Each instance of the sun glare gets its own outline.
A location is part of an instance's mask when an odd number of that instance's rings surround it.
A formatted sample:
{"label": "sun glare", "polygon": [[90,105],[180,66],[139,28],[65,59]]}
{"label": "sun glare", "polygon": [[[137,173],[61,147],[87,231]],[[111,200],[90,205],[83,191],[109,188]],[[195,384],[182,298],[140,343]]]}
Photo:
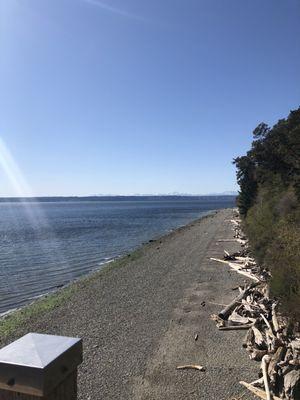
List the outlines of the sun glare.
{"label": "sun glare", "polygon": [[17,163],[13,157],[10,151],[2,138],[0,138],[0,165],[5,174],[14,190],[16,196],[21,197],[29,196],[32,197],[32,192],[23,175]]}

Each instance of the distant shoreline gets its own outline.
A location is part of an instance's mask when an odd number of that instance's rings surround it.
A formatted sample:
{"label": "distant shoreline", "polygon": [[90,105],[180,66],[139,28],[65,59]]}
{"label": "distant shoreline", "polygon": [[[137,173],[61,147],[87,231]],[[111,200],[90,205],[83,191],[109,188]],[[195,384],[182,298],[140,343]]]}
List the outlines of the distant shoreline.
{"label": "distant shoreline", "polygon": [[173,200],[191,200],[205,200],[222,199],[231,201],[238,196],[237,195],[225,194],[218,194],[214,195],[144,195],[137,195],[129,196],[125,195],[107,196],[52,196],[30,197],[0,197],[0,202],[56,202],[72,202],[95,201],[99,202],[104,201],[142,201],[149,200],[153,201],[166,200],[166,199]]}

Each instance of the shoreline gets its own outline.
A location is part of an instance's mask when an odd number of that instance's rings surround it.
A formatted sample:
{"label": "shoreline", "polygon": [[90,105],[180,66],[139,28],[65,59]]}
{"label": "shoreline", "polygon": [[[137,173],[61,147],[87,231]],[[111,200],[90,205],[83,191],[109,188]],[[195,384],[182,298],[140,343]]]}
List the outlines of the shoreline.
{"label": "shoreline", "polygon": [[15,314],[26,314],[38,317],[38,313],[43,311],[45,308],[47,311],[52,308],[52,302],[54,307],[58,306],[60,302],[66,300],[71,295],[69,291],[73,292],[76,289],[71,287],[95,278],[100,277],[101,273],[105,273],[107,268],[120,267],[128,261],[128,257],[134,257],[148,245],[157,241],[162,240],[177,232],[189,227],[205,218],[216,214],[220,211],[232,208],[227,208],[223,209],[213,210],[203,212],[203,215],[185,224],[169,230],[163,234],[155,236],[146,242],[143,242],[136,247],[107,261],[100,263],[98,268],[91,271],[67,283],[29,300],[33,300],[24,305],[8,310],[0,314],[0,340],[9,335],[1,333],[5,330],[5,325],[9,325],[7,320],[14,319]]}
{"label": "shoreline", "polygon": [[[16,326],[11,325],[4,336],[0,334],[2,346],[30,331],[83,338],[84,348],[84,361],[79,370],[78,400],[99,399],[99,390],[103,398],[119,398],[123,400],[182,399],[217,399],[224,400],[241,394],[242,389],[238,382],[256,376],[256,367],[241,348],[240,343],[244,333],[234,331],[225,334],[215,329],[215,324],[210,319],[210,315],[217,312],[220,304],[228,304],[235,295],[231,288],[242,282],[243,278],[223,267],[216,266],[208,257],[220,257],[224,249],[231,251],[240,245],[233,242],[219,243],[219,239],[232,238],[232,230],[227,221],[233,213],[232,209],[224,209],[194,221],[144,245],[131,254],[121,258],[91,276],[73,284],[52,297],[51,306],[38,309],[31,316],[20,312],[21,319]],[[184,364],[200,364],[206,366],[206,371],[177,371],[176,366]]]}
{"label": "shoreline", "polygon": [[[143,243],[154,237],[159,237],[174,229],[200,217],[209,210],[233,206],[233,200],[226,200],[222,198],[204,200],[182,199],[174,200],[144,201],[118,202],[94,203],[80,202],[76,205],[43,203],[42,207],[27,206],[17,203],[12,209],[10,205],[4,205],[1,214],[3,224],[1,232],[3,238],[1,258],[2,262],[1,301],[0,314],[19,308],[31,302],[36,297],[53,291],[57,288],[70,283],[78,278],[101,268],[101,264],[110,259],[131,252]],[[18,225],[12,222],[18,215]]]}

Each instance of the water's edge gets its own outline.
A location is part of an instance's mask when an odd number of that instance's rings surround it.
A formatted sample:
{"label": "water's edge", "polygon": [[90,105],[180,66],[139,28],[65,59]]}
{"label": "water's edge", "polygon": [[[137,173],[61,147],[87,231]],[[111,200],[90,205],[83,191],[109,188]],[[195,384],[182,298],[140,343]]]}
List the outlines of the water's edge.
{"label": "water's edge", "polygon": [[[52,308],[51,305],[48,309],[47,303],[50,303],[54,301],[56,307],[70,296],[68,292],[72,294],[76,292],[76,287],[100,276],[115,267],[120,267],[137,258],[140,253],[151,243],[164,239],[184,229],[186,229],[195,224],[200,222],[204,219],[214,215],[223,210],[222,208],[217,210],[211,210],[186,224],[173,229],[162,235],[157,235],[150,239],[147,243],[143,243],[112,259],[102,263],[98,269],[89,272],[60,287],[59,287],[33,298],[31,302],[20,307],[12,309],[0,314],[0,325],[11,319],[16,315],[22,313],[26,317],[31,316],[31,308],[34,315],[35,313],[34,307],[37,306],[42,305],[42,312],[45,308],[48,310]],[[1,325],[0,327],[0,337],[1,335]],[[61,295],[61,299],[57,298]]]}

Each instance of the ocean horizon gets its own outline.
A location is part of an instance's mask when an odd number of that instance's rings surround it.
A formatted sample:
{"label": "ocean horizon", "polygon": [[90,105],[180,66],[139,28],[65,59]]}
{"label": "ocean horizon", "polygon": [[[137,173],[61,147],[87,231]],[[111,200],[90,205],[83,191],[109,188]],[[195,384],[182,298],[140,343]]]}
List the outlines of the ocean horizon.
{"label": "ocean horizon", "polygon": [[69,196],[63,196],[59,195],[53,196],[23,196],[25,197],[16,196],[12,197],[8,196],[0,196],[0,202],[48,202],[71,201],[119,201],[134,200],[138,201],[151,200],[155,201],[167,199],[171,200],[175,200],[177,199],[181,200],[185,199],[212,200],[217,198],[220,199],[222,198],[231,200],[237,197],[237,193],[233,192],[217,194],[194,195],[188,194],[143,194],[125,195],[121,194],[115,195],[91,195],[81,196],[77,195]]}

